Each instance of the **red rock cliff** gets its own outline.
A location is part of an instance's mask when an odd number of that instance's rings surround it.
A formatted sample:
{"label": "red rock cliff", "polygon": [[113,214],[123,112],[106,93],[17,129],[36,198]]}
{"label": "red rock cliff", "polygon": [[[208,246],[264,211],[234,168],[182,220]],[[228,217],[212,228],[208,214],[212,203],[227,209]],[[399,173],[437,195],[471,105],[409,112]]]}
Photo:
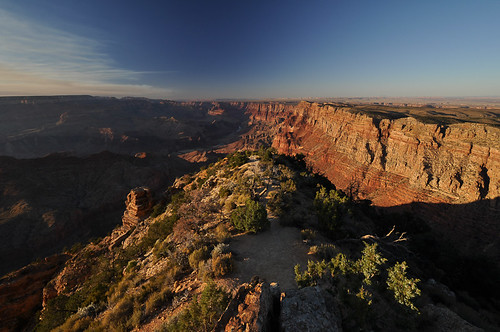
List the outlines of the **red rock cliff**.
{"label": "red rock cliff", "polygon": [[[498,242],[500,227],[500,129],[487,125],[471,123],[447,125],[427,124],[410,117],[395,119],[378,119],[356,111],[347,106],[302,102],[298,104],[252,103],[245,106],[254,127],[243,139],[248,141],[266,135],[271,138],[272,144],[280,153],[305,155],[308,162],[315,170],[326,175],[338,188],[356,190],[360,198],[370,199],[375,206],[390,207],[419,203],[424,215],[436,221],[438,228],[444,231],[454,230],[468,240],[473,236]],[[482,202],[476,210],[464,208],[474,202]],[[448,207],[452,205],[458,208],[452,214],[448,208],[440,208],[439,202]]]}
{"label": "red rock cliff", "polygon": [[31,264],[0,278],[0,331],[17,331],[22,330],[33,314],[41,305],[42,301],[42,290],[45,285],[63,265],[70,256],[63,254],[49,257],[40,262]]}

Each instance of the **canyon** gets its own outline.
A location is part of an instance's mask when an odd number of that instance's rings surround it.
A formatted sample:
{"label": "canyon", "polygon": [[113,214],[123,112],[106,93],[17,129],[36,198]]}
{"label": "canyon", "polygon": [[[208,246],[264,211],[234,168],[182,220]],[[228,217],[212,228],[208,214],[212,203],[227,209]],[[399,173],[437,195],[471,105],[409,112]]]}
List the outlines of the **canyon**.
{"label": "canyon", "polygon": [[270,143],[278,152],[288,154],[303,154],[307,162],[313,169],[329,178],[337,187],[362,199],[367,199],[375,206],[392,211],[410,211],[421,216],[445,236],[460,244],[466,250],[478,250],[500,258],[500,161],[500,127],[481,123],[439,123],[432,117],[425,118],[425,122],[412,117],[402,117],[391,119],[389,113],[375,116],[358,108],[346,106],[302,102],[297,105],[267,104],[249,104],[246,111],[250,114],[250,122],[255,125],[243,140],[249,143],[261,136],[270,137]]}
{"label": "canyon", "polygon": [[[270,147],[280,154],[295,156],[304,161],[309,170],[323,175],[347,195],[373,208],[377,215],[411,216],[419,223],[431,227],[433,235],[468,257],[486,257],[491,263],[500,261],[500,109],[465,109],[460,107],[392,106],[387,105],[307,102],[239,102],[180,102],[134,98],[99,98],[87,96],[64,96],[60,97],[0,97],[0,274],[8,273],[0,281],[0,295],[18,307],[35,308],[41,305],[42,291],[63,265],[68,256],[52,256],[75,244],[108,234],[115,228],[115,233],[105,244],[111,250],[119,246],[136,228],[151,212],[154,204],[164,202],[171,194],[164,191],[175,178],[194,171],[230,152]],[[15,307],[0,308],[16,324]],[[24,294],[17,294],[27,280],[36,280]],[[39,262],[23,267],[35,259]]]}
{"label": "canyon", "polygon": [[[119,222],[118,216],[123,212],[123,197],[131,188],[146,185],[156,191],[178,176],[196,169],[198,164],[213,161],[224,153],[266,145],[274,147],[279,153],[304,155],[307,163],[313,170],[328,177],[337,187],[360,199],[365,199],[382,211],[414,213],[430,223],[433,228],[465,249],[500,258],[500,111],[493,109],[407,107],[299,102],[179,102],[133,98],[120,99],[84,96],[62,96],[58,97],[18,97],[0,98],[0,156],[0,187],[2,194],[0,206],[0,227],[2,239],[0,271],[4,272],[23,265],[37,257],[43,257],[83,239],[103,235]],[[52,249],[50,244],[56,239],[61,244]]]}

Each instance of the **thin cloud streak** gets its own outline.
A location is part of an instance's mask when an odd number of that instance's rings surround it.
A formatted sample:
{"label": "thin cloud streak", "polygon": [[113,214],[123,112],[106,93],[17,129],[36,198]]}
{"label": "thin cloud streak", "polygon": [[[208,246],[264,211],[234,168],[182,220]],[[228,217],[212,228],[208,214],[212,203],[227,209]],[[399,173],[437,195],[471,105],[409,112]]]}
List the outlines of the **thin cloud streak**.
{"label": "thin cloud streak", "polygon": [[51,79],[29,73],[16,71],[0,66],[0,96],[27,95],[63,95],[84,94],[121,97],[128,96],[137,96],[155,98],[165,98],[174,93],[174,91],[161,88],[157,88],[149,85],[133,84],[91,83]]}
{"label": "thin cloud streak", "polygon": [[102,50],[104,46],[94,40],[42,25],[19,18],[4,10],[0,9],[0,95],[63,94],[86,94],[119,96],[136,95],[155,97],[166,97],[172,94],[172,90],[140,84],[142,75],[164,73],[169,72],[158,72],[136,71],[118,68],[113,65],[113,61]]}

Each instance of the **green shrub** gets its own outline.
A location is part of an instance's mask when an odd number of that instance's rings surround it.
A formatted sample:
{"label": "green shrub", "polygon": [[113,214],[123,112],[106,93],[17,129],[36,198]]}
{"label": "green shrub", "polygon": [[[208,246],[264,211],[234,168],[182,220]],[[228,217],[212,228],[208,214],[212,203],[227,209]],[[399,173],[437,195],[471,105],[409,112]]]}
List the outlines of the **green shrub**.
{"label": "green shrub", "polygon": [[238,167],[248,162],[249,158],[248,157],[245,153],[239,152],[235,152],[235,153],[228,155],[228,162],[231,167]]}
{"label": "green shrub", "polygon": [[221,223],[215,228],[214,233],[213,232],[216,241],[220,243],[222,243],[227,241],[230,239],[231,235],[229,232],[228,227],[224,224]]}
{"label": "green shrub", "polygon": [[[346,275],[361,275],[364,277],[363,282],[367,285],[371,285],[371,279],[379,273],[378,266],[386,262],[386,259],[381,256],[377,251],[377,243],[369,245],[365,243],[365,247],[362,253],[362,257],[354,262],[350,260],[343,254],[339,253],[328,262],[324,260],[317,262],[309,261],[307,269],[304,273],[300,273],[300,266],[295,266],[294,270],[299,287],[313,285],[328,272],[333,278],[339,274]],[[332,245],[321,245],[322,249],[330,255],[332,255],[338,250]],[[361,284],[355,288],[363,287]],[[317,246],[316,250],[321,250]]]}
{"label": "green shrub", "polygon": [[285,197],[285,193],[281,190],[277,190],[279,191],[272,191],[269,195],[269,199],[267,203],[267,205],[270,211],[271,212],[279,216],[283,216],[285,209],[286,211],[286,204],[288,201],[287,197]]}
{"label": "green shrub", "polygon": [[269,162],[272,161],[273,153],[275,153],[275,149],[273,148],[265,148],[261,146],[257,152],[257,153],[261,158],[261,160],[265,162]]}
{"label": "green shrub", "polygon": [[200,262],[205,260],[208,259],[208,250],[206,246],[203,247],[198,249],[194,250],[188,257],[189,264],[194,271],[198,268]]}
{"label": "green shrub", "polygon": [[170,205],[174,212],[174,214],[175,214],[180,206],[187,201],[186,193],[184,190],[180,190],[171,196],[169,205]]}
{"label": "green shrub", "polygon": [[77,312],[78,306],[70,302],[72,302],[70,297],[65,295],[60,295],[56,297],[49,300],[40,318],[40,321],[36,327],[34,331],[50,331],[58,326],[62,324],[68,319],[70,315]]}
{"label": "green shrub", "polygon": [[377,242],[370,245],[364,242],[365,246],[363,250],[361,258],[355,262],[355,267],[360,274],[361,272],[364,276],[363,282],[368,285],[371,285],[371,280],[375,275],[379,273],[378,266],[385,263],[388,260],[384,258],[377,252]]}
{"label": "green shrub", "polygon": [[145,304],[145,311],[144,316],[148,316],[158,309],[167,304],[173,299],[173,293],[170,288],[166,287],[160,290],[161,291],[154,292],[150,295]]}
{"label": "green shrub", "polygon": [[221,277],[226,275],[232,272],[233,268],[233,262],[232,253],[225,253],[227,254],[222,254],[212,258],[212,270],[215,277]]}
{"label": "green shrub", "polygon": [[359,290],[359,291],[356,295],[356,297],[368,305],[368,306],[372,304],[372,302],[373,294],[366,290],[363,285],[362,285]]}
{"label": "green shrub", "polygon": [[267,218],[267,213],[265,207],[257,202],[249,199],[248,198],[244,207],[239,207],[234,210],[231,215],[231,220],[235,227],[237,229],[241,231],[247,231],[255,233],[261,230],[268,228],[270,224]]}
{"label": "green shrub", "polygon": [[331,270],[337,272],[335,271],[340,271],[341,273],[345,275],[354,271],[353,263],[342,253],[338,253],[334,258],[332,258],[330,262]]}
{"label": "green shrub", "polygon": [[225,309],[229,301],[229,295],[214,283],[210,281],[202,292],[200,298],[195,297],[188,307],[170,322],[166,324],[162,327],[161,331],[167,331],[171,332],[182,331],[211,331]]}
{"label": "green shrub", "polygon": [[401,263],[397,263],[392,267],[388,268],[388,277],[387,281],[388,289],[394,292],[394,296],[397,302],[413,310],[418,311],[412,302],[413,298],[421,294],[421,290],[417,287],[417,283],[421,280],[406,277],[406,273],[407,265],[405,261]]}
{"label": "green shrub", "polygon": [[307,270],[302,273],[300,271],[300,265],[298,264],[294,266],[295,280],[299,288],[307,287],[316,285],[318,280],[322,278],[325,272],[327,271],[328,267],[327,263],[324,260],[319,262],[309,261],[308,262]]}
{"label": "green shrub", "polygon": [[314,205],[320,226],[327,234],[331,235],[338,230],[343,215],[347,209],[346,204],[348,203],[348,199],[346,196],[342,196],[338,191],[334,190],[327,191],[325,187],[321,186],[319,191],[316,194],[314,201]]}
{"label": "green shrub", "polygon": [[165,212],[166,208],[166,205],[162,203],[157,203],[153,208],[152,212],[150,216],[153,217],[153,218],[158,216]]}

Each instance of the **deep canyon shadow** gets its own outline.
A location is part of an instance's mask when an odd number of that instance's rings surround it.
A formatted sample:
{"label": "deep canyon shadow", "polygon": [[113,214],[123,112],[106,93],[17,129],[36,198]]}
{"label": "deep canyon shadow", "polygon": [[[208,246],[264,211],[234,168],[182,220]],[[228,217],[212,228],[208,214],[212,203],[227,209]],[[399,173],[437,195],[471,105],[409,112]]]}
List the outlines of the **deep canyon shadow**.
{"label": "deep canyon shadow", "polygon": [[407,232],[410,248],[414,252],[429,276],[440,280],[457,291],[464,291],[473,296],[485,305],[495,308],[499,305],[500,289],[498,282],[500,278],[500,197],[492,199],[486,199],[464,204],[447,204],[443,203],[435,204],[418,202],[390,207],[370,207],[366,211],[374,221],[379,235],[385,234],[395,225],[400,232]]}

